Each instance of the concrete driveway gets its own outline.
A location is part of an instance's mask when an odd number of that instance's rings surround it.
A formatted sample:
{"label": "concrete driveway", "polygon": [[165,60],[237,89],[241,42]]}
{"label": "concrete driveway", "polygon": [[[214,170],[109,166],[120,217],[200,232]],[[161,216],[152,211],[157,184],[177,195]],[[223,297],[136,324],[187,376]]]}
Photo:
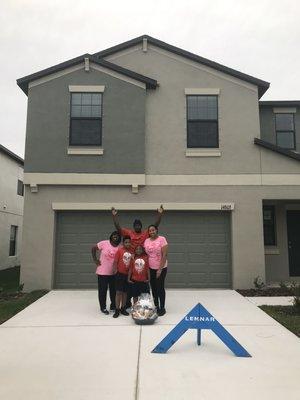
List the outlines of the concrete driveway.
{"label": "concrete driveway", "polygon": [[[121,316],[117,319],[98,313],[96,291],[52,291],[0,327],[0,398],[7,400],[29,399],[34,400],[76,400],[115,399],[214,400],[218,399],[269,400],[300,400],[299,362],[300,356],[300,340],[234,290],[168,290],[167,295],[167,314],[158,320],[154,326],[141,327],[134,324],[130,317]],[[165,354],[152,354],[151,350],[198,301],[251,353],[252,358],[237,358],[211,331],[204,331],[200,348],[196,344],[196,331],[189,331]]]}

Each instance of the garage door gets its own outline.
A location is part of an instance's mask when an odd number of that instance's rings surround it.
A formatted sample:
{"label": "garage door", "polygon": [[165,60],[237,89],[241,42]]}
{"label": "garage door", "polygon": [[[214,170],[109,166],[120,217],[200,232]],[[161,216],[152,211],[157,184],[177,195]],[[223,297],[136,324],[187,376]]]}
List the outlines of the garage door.
{"label": "garage door", "polygon": [[[160,234],[165,235],[169,243],[169,265],[167,279],[167,287],[180,288],[231,288],[230,228],[230,212],[182,212],[176,211],[165,213],[160,228]],[[95,266],[92,261],[91,254],[91,246],[98,241],[107,239],[113,228],[110,212],[57,212],[55,279],[55,288],[96,288]],[[122,226],[131,227],[132,223],[135,218],[141,219],[145,228],[154,221],[156,216],[154,212],[120,212],[119,218]]]}

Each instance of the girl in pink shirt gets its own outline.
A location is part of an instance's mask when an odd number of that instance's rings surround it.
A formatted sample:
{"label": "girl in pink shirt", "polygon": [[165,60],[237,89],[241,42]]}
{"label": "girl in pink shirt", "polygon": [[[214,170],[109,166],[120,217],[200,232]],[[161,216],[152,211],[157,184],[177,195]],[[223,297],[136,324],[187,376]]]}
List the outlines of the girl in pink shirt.
{"label": "girl in pink shirt", "polygon": [[[107,290],[109,286],[109,291],[111,303],[110,308],[111,310],[115,310],[115,298],[116,294],[115,287],[115,275],[114,262],[115,256],[119,248],[119,245],[121,241],[121,237],[117,231],[113,231],[108,240],[101,241],[92,247],[92,256],[95,263],[97,267],[96,272],[98,279],[98,296],[100,307],[101,312],[108,315],[109,313],[106,307]],[[97,256],[97,252],[101,253],[100,254],[99,259]]]}
{"label": "girl in pink shirt", "polygon": [[154,303],[158,310],[158,315],[162,316],[166,313],[165,306],[165,290],[164,285],[167,272],[167,258],[168,244],[164,236],[159,236],[157,227],[154,225],[150,225],[148,228],[149,238],[145,240],[144,245],[145,250],[148,255],[149,259],[150,275],[150,282]]}

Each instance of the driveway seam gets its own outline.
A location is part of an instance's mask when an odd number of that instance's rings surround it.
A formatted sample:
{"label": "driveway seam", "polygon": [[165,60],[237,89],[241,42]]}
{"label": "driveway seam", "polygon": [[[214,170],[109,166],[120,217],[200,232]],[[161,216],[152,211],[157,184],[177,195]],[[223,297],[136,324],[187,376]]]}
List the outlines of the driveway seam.
{"label": "driveway seam", "polygon": [[135,395],[135,400],[138,400],[138,398],[139,392],[138,394],[139,388],[139,373],[140,361],[141,343],[142,330],[142,326],[140,326],[139,340],[138,355],[137,365],[136,378]]}
{"label": "driveway seam", "polygon": [[[19,328],[70,328],[91,327],[134,327],[134,325],[133,324],[121,325],[104,325],[100,324],[102,325],[37,325],[15,326],[6,326],[0,325],[0,329]],[[269,324],[223,324],[221,325],[225,327],[228,326],[248,327],[255,326],[271,326],[278,325],[275,323],[271,323]],[[176,322],[172,324],[157,324],[154,326],[176,326]]]}

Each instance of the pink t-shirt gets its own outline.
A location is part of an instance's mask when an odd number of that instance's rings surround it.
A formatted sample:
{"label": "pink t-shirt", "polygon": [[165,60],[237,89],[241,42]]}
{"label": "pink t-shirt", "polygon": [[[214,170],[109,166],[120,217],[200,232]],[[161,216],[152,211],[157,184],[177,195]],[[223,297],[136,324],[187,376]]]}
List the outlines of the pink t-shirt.
{"label": "pink t-shirt", "polygon": [[[158,236],[154,241],[149,238],[145,240],[144,245],[145,250],[148,255],[149,259],[149,267],[153,269],[159,269],[162,256],[162,252],[161,249],[168,244],[164,236]],[[167,267],[167,262],[166,264],[164,267]]]}
{"label": "pink t-shirt", "polygon": [[109,240],[100,241],[97,245],[98,248],[101,252],[100,257],[100,261],[101,265],[98,266],[96,270],[96,274],[99,275],[113,275],[114,273],[114,267],[113,269],[115,256],[119,248],[119,246],[112,246]]}

